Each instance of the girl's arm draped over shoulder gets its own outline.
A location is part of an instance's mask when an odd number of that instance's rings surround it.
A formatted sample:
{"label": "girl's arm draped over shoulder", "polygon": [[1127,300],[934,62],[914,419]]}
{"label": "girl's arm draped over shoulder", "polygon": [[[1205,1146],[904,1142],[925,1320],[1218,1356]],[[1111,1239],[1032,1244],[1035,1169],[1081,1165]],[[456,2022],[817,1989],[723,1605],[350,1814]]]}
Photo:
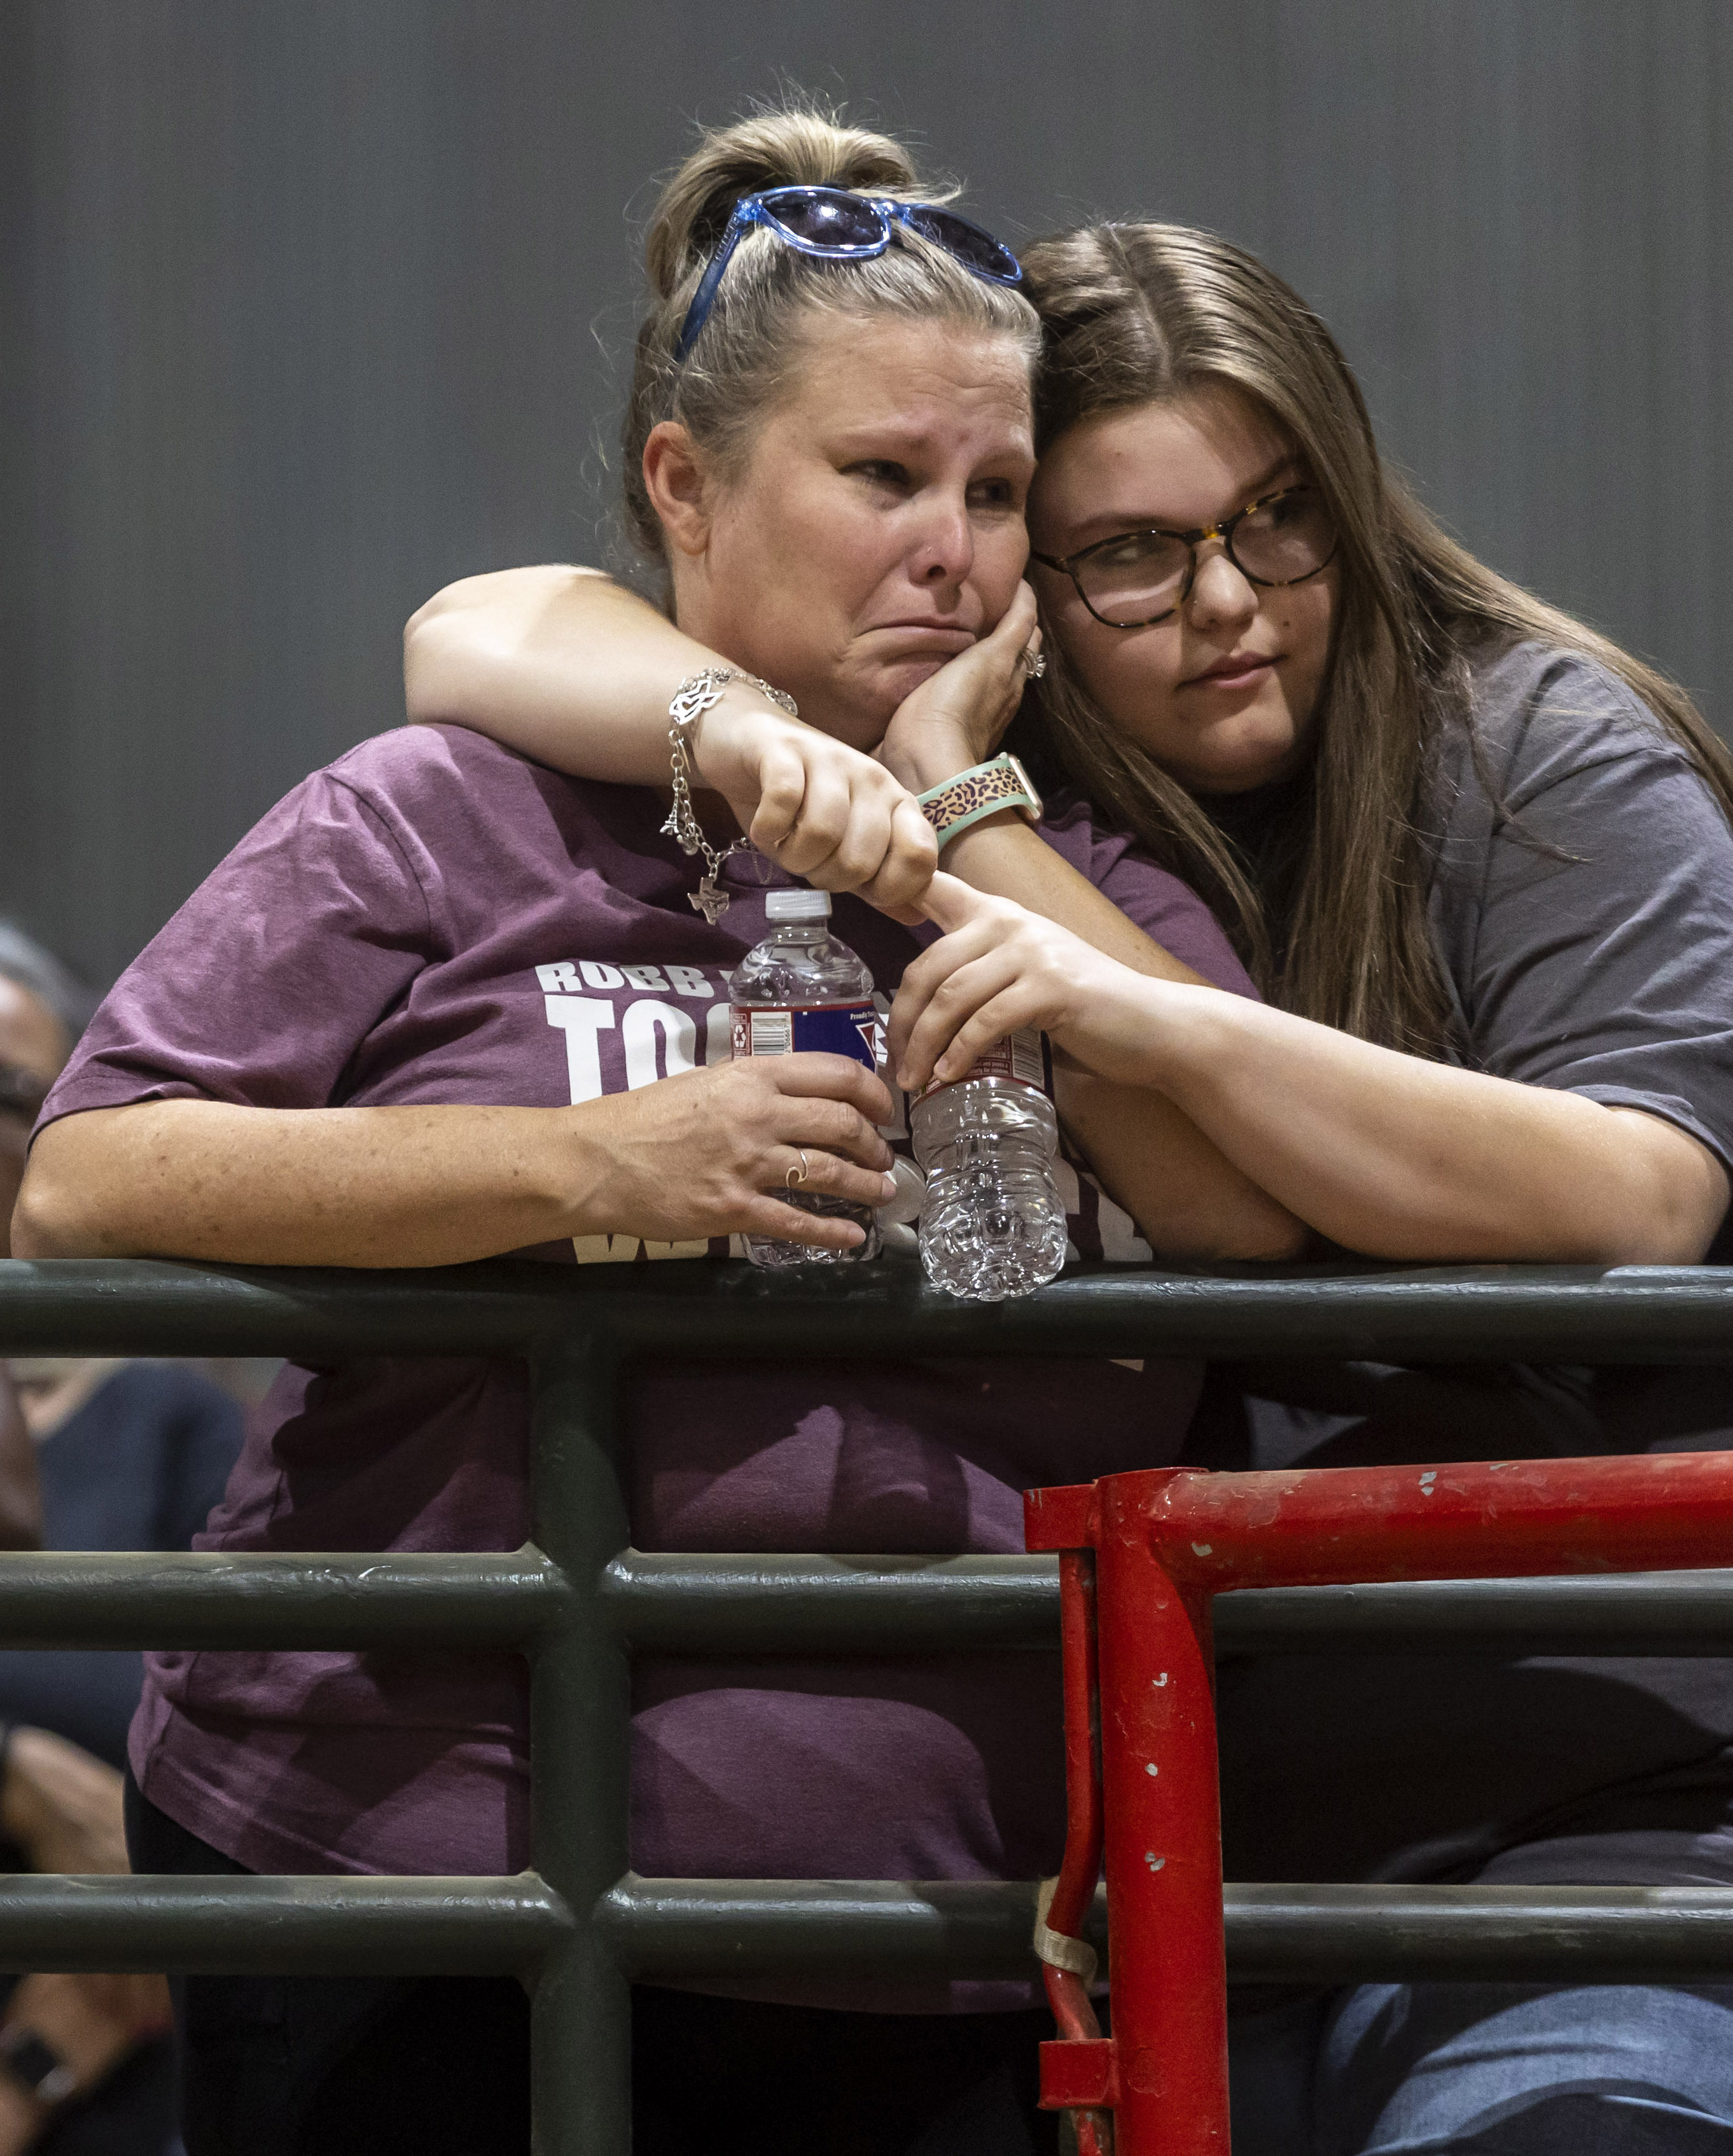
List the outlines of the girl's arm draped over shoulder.
{"label": "girl's arm draped over shoulder", "polygon": [[[414,615],[405,629],[406,697],[412,721],[463,724],[574,775],[615,783],[663,784],[669,775],[668,705],[681,682],[703,667],[727,663],[597,572],[556,566],[500,572],[448,587]],[[700,725],[695,753],[700,775],[727,800],[742,829],[782,866],[825,888],[856,890],[906,921],[928,884],[936,859],[931,831],[911,797],[992,755],[1022,691],[1019,656],[1037,634],[1033,597],[1026,586],[994,634],[943,668],[898,711],[876,760],[786,716],[744,684],[734,683]],[[1305,1233],[1286,1209],[1259,1188],[1169,1099],[1149,1089],[1074,1076],[1063,1089],[1061,1109],[1091,1164],[1160,1254],[1177,1258],[1281,1258],[1296,1254]],[[1210,988],[1213,984],[1150,937],[1020,818],[1009,812],[977,824],[946,847],[946,868],[982,891],[1012,898],[1141,973]]]}
{"label": "girl's arm draped over shoulder", "polygon": [[[673,625],[646,602],[594,571],[553,565],[495,572],[447,587],[412,617],[405,629],[406,702],[412,721],[462,724],[573,775],[614,783],[666,785],[669,774],[669,705],[681,683],[700,670],[729,663]],[[726,798],[752,841],[787,870],[827,889],[853,889],[910,919],[937,862],[931,831],[911,798],[990,756],[1015,710],[1023,679],[1015,662],[1037,634],[1033,598],[1026,586],[994,634],[943,668],[897,712],[876,760],[786,716],[744,683],[734,682],[700,725],[695,752],[700,776]],[[946,849],[946,870],[1054,918],[1139,969],[1197,983],[1202,978],[1146,937],[1010,811],[973,826]]]}
{"label": "girl's arm draped over shoulder", "polygon": [[[597,570],[547,564],[492,572],[463,579],[436,593],[411,617],[403,631],[406,706],[412,722],[467,725],[560,770],[611,783],[645,784],[665,782],[668,772],[667,707],[679,681],[700,667],[726,663],[679,631],[651,605]],[[755,693],[737,685],[730,696],[742,706],[781,717]]]}
{"label": "girl's arm draped over shoulder", "polygon": [[[404,629],[405,703],[412,722],[462,724],[572,775],[613,783],[666,786],[670,774],[669,703],[684,680],[728,661],[679,630],[649,603],[596,571],[553,565],[499,572],[464,580],[435,594]],[[906,920],[937,859],[930,827],[904,787],[880,764],[779,711],[746,681],[736,680],[700,721],[694,755],[700,778],[723,796],[743,831],[785,868],[825,889],[854,890]]]}

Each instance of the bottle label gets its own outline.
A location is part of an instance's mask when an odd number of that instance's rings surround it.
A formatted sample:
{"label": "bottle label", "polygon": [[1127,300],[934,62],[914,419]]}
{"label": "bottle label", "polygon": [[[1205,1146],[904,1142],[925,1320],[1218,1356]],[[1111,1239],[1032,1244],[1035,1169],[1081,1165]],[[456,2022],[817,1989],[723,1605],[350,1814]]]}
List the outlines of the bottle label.
{"label": "bottle label", "polygon": [[999,1078],[1024,1084],[1043,1091],[1046,1091],[1046,1073],[1041,1034],[1038,1029],[1025,1028],[992,1045],[978,1056],[970,1069],[956,1080],[930,1082],[919,1096],[924,1099],[953,1085],[985,1078]]}
{"label": "bottle label", "polygon": [[735,1057],[818,1051],[847,1055],[874,1070],[882,1057],[884,1019],[870,1001],[863,999],[838,1004],[787,1006],[734,1005],[731,1009],[732,1051]]}

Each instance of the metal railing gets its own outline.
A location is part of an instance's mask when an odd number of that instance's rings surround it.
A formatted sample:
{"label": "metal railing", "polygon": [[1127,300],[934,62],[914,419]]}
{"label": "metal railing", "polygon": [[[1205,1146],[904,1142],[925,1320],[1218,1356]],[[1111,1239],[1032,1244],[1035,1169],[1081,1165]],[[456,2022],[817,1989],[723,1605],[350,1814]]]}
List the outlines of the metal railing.
{"label": "metal railing", "polygon": [[[633,1359],[843,1354],[1377,1358],[1393,1362],[1733,1363],[1733,1275],[1712,1269],[1466,1270],[1223,1278],[1112,1271],[1069,1278],[1014,1306],[972,1306],[927,1291],[910,1268],[890,1261],[849,1279],[780,1280],[700,1263],[567,1270],[505,1264],[433,1273],[266,1273],[147,1262],[0,1262],[0,1354],[281,1355],[315,1363],[358,1354],[521,1357],[531,1368],[532,1543],[505,1555],[0,1555],[0,1644],[78,1647],[513,1647],[531,1658],[533,1870],[505,1878],[13,1877],[0,1882],[0,1967],[69,1969],[516,1974],[531,1990],[535,2146],[539,2156],[582,2156],[630,2147],[629,1987],[633,1980],[842,1971],[1031,1974],[1034,1883],[651,1880],[629,1872],[628,1755],[631,1652],[863,1654],[1056,1645],[1059,1591],[1056,1558],[654,1556],[630,1550],[616,1409],[621,1372]],[[1229,1966],[1238,1979],[1338,1981],[1351,1977],[1693,1981],[1733,1971],[1733,1890],[1231,1886],[1226,1890]],[[1257,1590],[1219,1599],[1217,1644],[1239,1652],[1733,1654],[1733,1572]]]}

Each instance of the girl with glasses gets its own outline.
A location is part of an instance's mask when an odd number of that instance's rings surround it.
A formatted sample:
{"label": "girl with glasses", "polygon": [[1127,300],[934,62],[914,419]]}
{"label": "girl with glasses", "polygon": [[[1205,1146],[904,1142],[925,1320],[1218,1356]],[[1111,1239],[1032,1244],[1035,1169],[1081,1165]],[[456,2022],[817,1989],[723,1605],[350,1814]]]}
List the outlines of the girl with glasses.
{"label": "girl with glasses", "polygon": [[[878,870],[892,915],[845,894],[835,921],[889,998],[922,948],[912,926],[936,850],[929,821],[874,752],[896,721],[920,757],[919,688],[959,654],[972,697],[1007,712],[1038,640],[1023,568],[1037,324],[1004,250],[924,190],[895,144],[791,113],[707,137],[667,189],[648,239],[651,283],[628,418],[628,509],[669,576],[673,612],[611,690],[627,727],[644,683],[659,700],[649,767],[574,779],[460,726],[397,727],[314,775],[260,823],[115,986],[46,1104],[18,1216],[29,1255],[146,1254],[268,1264],[424,1265],[512,1254],[569,1263],[735,1262],[746,1234],[858,1249],[861,1228],[782,1204],[790,1189],[882,1204],[908,1145],[903,1102],[869,1068],[841,1054],[732,1059],[727,975],[766,932],[767,896],[829,852],[838,884]],[[638,1658],[632,1862],[650,1876],[1027,1879],[1057,1870],[1064,1827],[1056,1673],[1037,1656],[972,1654],[883,1662]],[[1194,1364],[849,1360],[683,1364],[677,1338],[625,1390],[633,1543],[649,1550],[1017,1551],[1023,1487],[1172,1460],[1202,1383]],[[141,1871],[512,1874],[530,1859],[525,1671],[514,1656],[156,1656],[131,1741],[133,1856]],[[1056,2125],[1034,2106],[1038,1986],[1003,1984],[770,1982],[640,1993],[634,2020],[640,2152],[1053,2148]],[[513,1982],[192,1979],[186,1983],[188,2156],[523,2151],[527,2010]],[[208,1532],[214,1548],[513,1550],[528,1534],[524,1374],[515,1365],[379,1361],[288,1370],[261,1414]],[[1255,999],[1249,979],[1201,901],[1074,804],[1037,829],[988,835],[1051,929],[1131,968]],[[1079,1252],[1151,1258],[1110,1190],[1173,1154],[1163,1097],[1131,1086],[1075,1136],[1059,1170]],[[768,850],[735,846],[726,802],[702,790],[672,823],[671,704],[691,717],[700,778],[768,711],[784,732],[726,785]],[[1288,1216],[1244,1177],[1213,1168],[1248,1250],[1284,1242]],[[796,744],[782,853],[770,762]],[[994,899],[1007,932],[1034,916]]]}
{"label": "girl with glasses", "polygon": [[[742,698],[699,743],[699,764],[777,859],[816,880],[925,908],[949,932],[905,974],[890,1042],[904,1082],[951,1073],[1011,1025],[1043,1024],[1061,1055],[1061,1103],[1085,1140],[1106,1091],[1159,1094],[1171,1155],[1114,1164],[1114,1187],[1161,1256],[1356,1253],[1385,1260],[1679,1264],[1723,1259],[1733,1136],[1733,761],[1678,687],[1569,616],[1515,587],[1449,540],[1382,463],[1356,382],[1320,318],[1259,262],[1212,235],[1157,225],[1101,225],[1026,250],[1023,281],[1044,326],[1028,521],[1047,665],[1015,721],[1021,755],[1207,896],[1267,1000],[1230,997],[1072,935],[1032,865],[1037,838],[1007,814],[941,839],[941,880],[873,767]],[[1725,1662],[1418,1663],[1396,1657],[1232,1666],[1220,1680],[1228,1876],[1733,1884],[1733,1677]],[[1636,1985],[1570,1991],[1434,1984],[1243,2003],[1233,2046],[1237,2156],[1307,2148],[1333,2156],[1707,2148],[1733,2133],[1733,1991]],[[1442,1460],[1725,1443],[1733,1404],[1720,1373],[1487,1368],[1469,1373],[1300,1365],[1213,1372],[1188,1456],[1225,1467]],[[698,655],[669,625],[602,578],[560,568],[477,579],[430,602],[408,632],[411,715],[474,724],[571,769],[647,779],[657,762],[661,699]],[[1019,686],[1025,614],[1012,608],[1000,633],[923,669],[873,759],[919,794],[990,758]],[[1246,1185],[1278,1212],[1248,1237]]]}

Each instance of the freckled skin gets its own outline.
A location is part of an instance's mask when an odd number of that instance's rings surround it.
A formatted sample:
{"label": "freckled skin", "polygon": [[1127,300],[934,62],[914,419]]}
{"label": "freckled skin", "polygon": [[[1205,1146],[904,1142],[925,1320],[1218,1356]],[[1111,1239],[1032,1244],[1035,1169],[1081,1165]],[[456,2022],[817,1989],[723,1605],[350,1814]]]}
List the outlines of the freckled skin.
{"label": "freckled skin", "polygon": [[[1279,588],[1256,586],[1241,574],[1219,543],[1205,544],[1187,604],[1167,620],[1131,630],[1095,622],[1063,572],[1033,563],[1029,572],[1048,619],[1086,689],[1110,721],[1183,786],[1199,794],[1239,793],[1291,776],[1305,764],[1328,660],[1340,578],[1334,563],[1305,583]],[[1112,532],[1156,526],[1184,531],[1214,525],[1247,503],[1305,474],[1295,465],[1292,443],[1259,406],[1233,390],[1213,388],[1169,403],[1149,404],[1081,421],[1059,439],[1043,458],[1028,501],[1034,551],[1061,558]],[[1210,685],[1195,678],[1223,657],[1244,654],[1272,661],[1245,685]]]}
{"label": "freckled skin", "polygon": [[1012,339],[936,322],[818,317],[789,393],[762,423],[744,471],[709,487],[701,554],[675,553],[673,567],[680,627],[792,693],[805,716],[854,747],[875,747],[901,701],[999,620],[1016,593],[1028,554],[1023,511],[1034,460],[1027,365]]}

